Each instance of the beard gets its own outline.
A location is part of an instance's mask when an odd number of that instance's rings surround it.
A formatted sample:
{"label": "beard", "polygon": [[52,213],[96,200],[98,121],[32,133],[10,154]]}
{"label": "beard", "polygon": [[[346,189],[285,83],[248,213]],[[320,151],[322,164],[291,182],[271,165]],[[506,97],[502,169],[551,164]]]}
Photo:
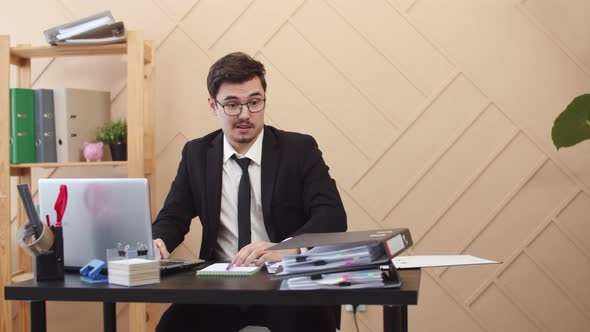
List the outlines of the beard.
{"label": "beard", "polygon": [[258,135],[260,132],[260,130],[256,130],[255,125],[253,124],[249,121],[243,121],[238,123],[237,123],[233,126],[235,130],[236,129],[237,129],[241,126],[245,126],[249,128],[250,129],[248,133],[240,134],[242,133],[234,133],[233,137],[235,142],[241,144],[246,144],[250,143],[255,140],[255,139]]}
{"label": "beard", "polygon": [[256,136],[254,135],[250,137],[244,136],[240,136],[236,137],[235,141],[241,144],[248,143],[252,142],[255,138]]}

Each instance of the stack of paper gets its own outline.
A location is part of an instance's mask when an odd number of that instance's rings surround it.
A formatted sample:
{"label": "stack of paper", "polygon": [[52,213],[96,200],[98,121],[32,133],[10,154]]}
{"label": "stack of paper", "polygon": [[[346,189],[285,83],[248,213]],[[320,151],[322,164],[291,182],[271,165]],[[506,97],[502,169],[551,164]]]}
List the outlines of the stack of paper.
{"label": "stack of paper", "polygon": [[123,22],[116,22],[110,11],[105,11],[100,13],[71,22],[54,27],[45,31],[44,32],[47,42],[53,45],[70,44],[100,44],[121,42],[125,40],[125,30]]}
{"label": "stack of paper", "polygon": [[131,258],[133,259],[115,260],[108,261],[108,277],[109,283],[114,284],[128,286],[134,286],[158,283],[160,282],[160,263],[156,260],[149,260],[141,258]]}
{"label": "stack of paper", "polygon": [[228,263],[215,263],[210,265],[203,269],[197,271],[196,275],[201,277],[206,276],[249,276],[253,275],[259,271],[262,266],[250,265],[252,266],[232,266]]}

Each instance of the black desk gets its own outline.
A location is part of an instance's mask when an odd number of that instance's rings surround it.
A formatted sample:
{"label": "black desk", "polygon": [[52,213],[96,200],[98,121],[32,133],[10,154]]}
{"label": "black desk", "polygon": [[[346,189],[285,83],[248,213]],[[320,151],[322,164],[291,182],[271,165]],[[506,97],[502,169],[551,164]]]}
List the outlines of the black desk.
{"label": "black desk", "polygon": [[55,281],[37,282],[30,280],[5,287],[5,299],[31,301],[31,331],[37,332],[46,330],[45,301],[82,301],[103,302],[104,331],[116,331],[116,302],[135,302],[215,304],[267,304],[297,305],[314,304],[319,305],[342,304],[384,305],[384,331],[407,331],[407,306],[417,304],[421,270],[401,270],[402,289],[317,290],[279,290],[280,281],[270,280],[266,271],[262,271],[251,277],[218,277],[196,278],[193,270],[163,277],[160,284],[132,287],[124,287],[105,284],[90,284],[82,282],[78,275],[71,274],[66,276],[64,281]]}

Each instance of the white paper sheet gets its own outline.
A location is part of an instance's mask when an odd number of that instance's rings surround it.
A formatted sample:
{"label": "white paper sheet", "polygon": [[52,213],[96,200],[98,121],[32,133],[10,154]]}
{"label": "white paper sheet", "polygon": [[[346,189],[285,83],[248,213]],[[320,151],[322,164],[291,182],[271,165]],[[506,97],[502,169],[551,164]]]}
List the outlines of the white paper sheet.
{"label": "white paper sheet", "polygon": [[489,264],[498,264],[499,262],[469,255],[427,255],[423,256],[398,256],[393,258],[394,265],[399,269],[404,269],[424,267],[432,267],[449,266],[466,265]]}

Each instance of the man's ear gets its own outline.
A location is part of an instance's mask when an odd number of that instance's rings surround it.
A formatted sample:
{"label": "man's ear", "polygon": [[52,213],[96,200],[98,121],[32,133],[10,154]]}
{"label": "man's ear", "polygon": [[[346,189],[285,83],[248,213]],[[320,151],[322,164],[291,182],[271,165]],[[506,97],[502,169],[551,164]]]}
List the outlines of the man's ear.
{"label": "man's ear", "polygon": [[216,109],[216,104],[215,100],[211,97],[208,97],[208,101],[211,111],[214,113]]}

